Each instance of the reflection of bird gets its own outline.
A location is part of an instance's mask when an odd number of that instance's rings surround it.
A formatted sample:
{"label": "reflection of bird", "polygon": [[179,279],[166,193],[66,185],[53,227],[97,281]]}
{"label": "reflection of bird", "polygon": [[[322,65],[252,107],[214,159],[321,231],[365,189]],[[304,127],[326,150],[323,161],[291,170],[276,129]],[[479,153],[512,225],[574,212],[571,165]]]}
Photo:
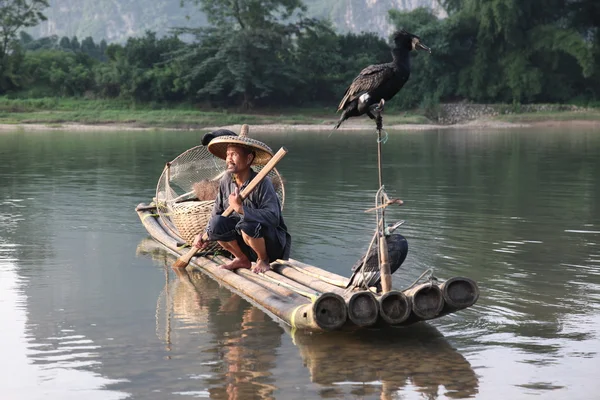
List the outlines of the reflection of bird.
{"label": "reflection of bird", "polygon": [[404,30],[400,30],[393,35],[394,46],[392,50],[393,60],[388,63],[369,66],[363,69],[348,88],[338,107],[338,111],[343,110],[340,118],[334,129],[339,128],[343,121],[351,117],[367,114],[372,119],[376,119],[369,107],[380,103],[380,99],[388,100],[394,97],[397,92],[402,88],[409,78],[410,74],[410,51],[420,49],[432,52],[429,48],[420,42],[420,38]]}
{"label": "reflection of bird", "polygon": [[[378,286],[381,281],[377,246],[372,246],[367,257],[364,256],[359,259],[352,268],[353,273],[347,287],[369,287]],[[388,259],[390,267],[390,273],[393,274],[399,268],[406,258],[408,250],[408,245],[407,241],[402,235],[396,234],[386,236],[386,240],[388,248]]]}

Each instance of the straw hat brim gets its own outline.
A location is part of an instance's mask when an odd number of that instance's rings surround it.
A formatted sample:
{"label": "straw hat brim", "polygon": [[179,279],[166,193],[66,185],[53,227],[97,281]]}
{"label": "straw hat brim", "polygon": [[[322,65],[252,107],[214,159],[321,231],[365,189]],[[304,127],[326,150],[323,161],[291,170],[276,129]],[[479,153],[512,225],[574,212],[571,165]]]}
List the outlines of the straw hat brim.
{"label": "straw hat brim", "polygon": [[226,158],[227,147],[230,145],[237,145],[246,147],[255,152],[256,155],[253,162],[254,165],[265,165],[273,156],[273,152],[271,148],[265,144],[257,140],[244,136],[221,136],[212,139],[208,145],[208,150],[217,157],[225,160]]}

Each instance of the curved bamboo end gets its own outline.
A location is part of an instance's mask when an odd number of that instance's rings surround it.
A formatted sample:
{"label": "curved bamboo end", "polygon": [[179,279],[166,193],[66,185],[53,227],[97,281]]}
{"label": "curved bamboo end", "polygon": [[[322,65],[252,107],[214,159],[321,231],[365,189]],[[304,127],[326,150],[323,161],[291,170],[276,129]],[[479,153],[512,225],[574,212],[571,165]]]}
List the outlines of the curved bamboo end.
{"label": "curved bamboo end", "polygon": [[444,305],[444,300],[441,289],[438,286],[425,283],[408,290],[405,294],[410,299],[412,306],[412,312],[418,317],[424,320],[435,318],[441,311]]}
{"label": "curved bamboo end", "polygon": [[338,294],[328,292],[320,295],[315,301],[312,308],[313,316],[314,320],[319,327],[325,330],[336,330],[341,328],[346,323],[347,317],[347,307],[344,299]]}
{"label": "curved bamboo end", "polygon": [[377,322],[379,313],[379,304],[373,293],[369,291],[361,291],[353,294],[348,301],[348,317],[354,324],[361,327],[372,326]]}
{"label": "curved bamboo end", "polygon": [[454,277],[447,280],[440,285],[444,300],[450,307],[460,309],[469,307],[476,303],[479,297],[479,289],[477,283],[471,279],[463,277]]}
{"label": "curved bamboo end", "polygon": [[400,324],[407,320],[410,315],[412,309],[410,301],[404,293],[400,291],[393,290],[384,294],[377,299],[380,307],[380,314],[383,320],[389,324],[393,325],[396,324]]}

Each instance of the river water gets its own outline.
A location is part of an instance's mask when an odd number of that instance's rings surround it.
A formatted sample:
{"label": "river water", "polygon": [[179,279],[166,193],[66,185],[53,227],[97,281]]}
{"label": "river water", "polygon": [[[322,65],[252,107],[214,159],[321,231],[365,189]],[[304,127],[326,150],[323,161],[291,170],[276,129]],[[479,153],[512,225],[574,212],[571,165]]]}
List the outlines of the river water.
{"label": "river water", "polygon": [[[409,241],[409,254],[402,268],[393,275],[395,287],[404,287],[430,267],[438,277],[466,276],[478,281],[482,295],[474,307],[434,320],[383,334],[377,331],[307,335],[290,331],[201,273],[175,274],[169,267],[174,260],[149,240],[134,210],[137,203],[150,201],[165,162],[198,143],[203,132],[0,132],[0,344],[0,389],[3,399],[182,399],[186,398],[249,399],[361,398],[596,399],[600,383],[600,130],[516,130],[391,132],[383,147],[383,177],[388,195],[403,199],[406,205],[389,207],[387,219],[407,221],[399,230]],[[373,132],[286,132],[255,135],[277,149],[284,144],[290,152],[278,166],[286,182],[285,218],[294,238],[292,257],[349,277],[351,266],[367,248],[375,217],[362,211],[373,206],[377,187],[376,144]]]}

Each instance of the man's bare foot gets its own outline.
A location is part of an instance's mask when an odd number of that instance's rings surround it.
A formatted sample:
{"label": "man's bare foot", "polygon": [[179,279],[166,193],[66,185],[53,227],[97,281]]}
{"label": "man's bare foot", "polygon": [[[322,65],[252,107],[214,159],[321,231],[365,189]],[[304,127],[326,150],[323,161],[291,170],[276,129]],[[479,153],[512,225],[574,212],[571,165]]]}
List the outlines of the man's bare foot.
{"label": "man's bare foot", "polygon": [[228,270],[233,270],[241,268],[247,268],[247,269],[251,268],[251,263],[247,258],[243,259],[238,258],[234,258],[232,261],[226,264],[221,266],[220,268]]}
{"label": "man's bare foot", "polygon": [[252,271],[256,273],[263,273],[269,270],[270,269],[270,265],[266,261],[262,260],[259,259],[252,268]]}

